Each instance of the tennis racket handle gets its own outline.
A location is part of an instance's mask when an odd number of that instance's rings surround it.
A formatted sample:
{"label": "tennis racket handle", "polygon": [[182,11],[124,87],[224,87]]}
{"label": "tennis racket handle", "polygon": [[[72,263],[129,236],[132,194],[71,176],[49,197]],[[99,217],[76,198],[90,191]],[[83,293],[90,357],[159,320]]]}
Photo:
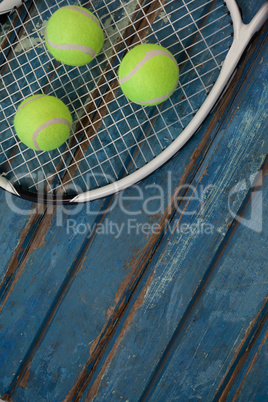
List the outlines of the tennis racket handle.
{"label": "tennis racket handle", "polygon": [[252,36],[257,32],[259,31],[262,26],[266,21],[268,18],[268,1],[266,1],[265,4],[264,4],[256,15],[248,25],[246,25],[250,31],[251,36]]}
{"label": "tennis racket handle", "polygon": [[238,8],[230,9],[232,16],[234,24],[234,40],[232,46],[228,55],[224,63],[231,63],[234,69],[239,59],[250,42],[255,33],[259,31],[262,26],[268,18],[268,0],[265,3],[254,17],[248,24],[244,24],[241,19],[240,14],[238,17]]}
{"label": "tennis racket handle", "polygon": [[22,5],[23,1],[21,0],[0,0],[0,14],[3,14],[9,12],[15,8],[17,8]]}

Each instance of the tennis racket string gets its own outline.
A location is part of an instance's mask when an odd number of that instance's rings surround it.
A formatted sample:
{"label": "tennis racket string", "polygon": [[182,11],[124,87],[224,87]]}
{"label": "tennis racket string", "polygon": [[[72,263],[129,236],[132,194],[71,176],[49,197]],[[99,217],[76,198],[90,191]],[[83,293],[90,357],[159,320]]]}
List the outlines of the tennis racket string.
{"label": "tennis racket string", "polygon": [[[91,9],[102,22],[106,36],[103,51],[91,64],[80,68],[66,66],[52,59],[44,47],[44,31],[47,20],[58,8],[75,2],[62,0],[50,2],[38,0],[26,3],[7,17],[0,30],[1,66],[0,97],[1,101],[0,116],[1,135],[0,146],[0,171],[5,173],[10,181],[33,192],[41,191],[77,194],[109,184],[139,169],[158,155],[178,137],[200,107],[216,81],[232,41],[232,24],[228,10],[223,1],[218,0],[120,0],[90,2]],[[167,48],[173,53],[180,67],[180,81],[177,89],[171,98],[158,107],[145,108],[128,102],[118,86],[117,71],[124,54],[135,45],[144,42],[158,43]],[[36,152],[29,149],[17,139],[13,124],[14,115],[21,100],[35,93],[44,93],[56,96],[65,102],[74,116],[73,134],[69,142],[52,152]],[[80,1],[79,5],[89,7],[89,1]]]}

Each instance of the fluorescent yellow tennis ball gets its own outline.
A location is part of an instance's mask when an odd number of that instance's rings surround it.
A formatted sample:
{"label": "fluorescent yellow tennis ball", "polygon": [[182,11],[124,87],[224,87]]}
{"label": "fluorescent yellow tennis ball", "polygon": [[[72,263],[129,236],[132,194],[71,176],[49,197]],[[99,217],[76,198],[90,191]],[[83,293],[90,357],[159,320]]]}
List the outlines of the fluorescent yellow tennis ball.
{"label": "fluorescent yellow tennis ball", "polygon": [[28,97],[20,104],[14,119],[14,124],[16,132],[20,140],[31,149],[39,151],[49,151],[59,147],[68,139],[72,123],[72,117],[66,105],[62,101],[55,97],[40,94]]}
{"label": "fluorescent yellow tennis ball", "polygon": [[104,39],[104,36],[98,20],[94,15],[85,8],[78,6],[73,6],[69,5],[61,8],[54,13],[49,20],[46,28],[46,32],[45,36],[47,49],[55,59],[65,64],[72,66],[81,66],[91,62],[95,56],[99,53],[102,47]]}
{"label": "fluorescent yellow tennis ball", "polygon": [[128,52],[123,59],[118,70],[119,82],[123,92],[128,99],[140,105],[149,106],[160,104],[171,96],[175,90],[178,84],[179,74],[179,67],[174,57],[168,50],[161,46],[152,44],[145,44],[141,45],[137,45]]}

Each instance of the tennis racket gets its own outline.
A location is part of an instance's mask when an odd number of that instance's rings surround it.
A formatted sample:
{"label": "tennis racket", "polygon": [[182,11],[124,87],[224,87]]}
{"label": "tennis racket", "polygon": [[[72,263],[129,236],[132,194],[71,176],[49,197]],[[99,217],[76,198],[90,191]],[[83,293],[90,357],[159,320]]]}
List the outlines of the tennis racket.
{"label": "tennis racket", "polygon": [[[0,31],[1,60],[0,67],[0,125],[1,129],[0,148],[0,187],[13,194],[30,200],[46,203],[80,203],[111,195],[135,184],[156,170],[178,152],[197,130],[218,100],[226,87],[243,53],[252,37],[266,21],[268,12],[267,1],[248,25],[243,24],[238,6],[234,0],[143,0],[101,0],[97,2],[58,0],[37,0],[31,1],[5,0],[0,3],[1,22]],[[130,102],[123,94],[118,83],[117,72],[121,61],[126,52],[136,45],[144,42],[157,43],[167,48],[175,57],[180,67],[179,85],[171,98],[160,105],[152,107],[142,107]],[[91,64],[81,67],[70,67],[57,62],[48,53],[44,44],[44,34],[47,21],[57,9],[70,4],[77,4],[87,8],[95,14],[101,22],[105,33],[104,49]],[[48,152],[36,152],[28,148],[17,139],[13,124],[14,116],[21,101],[27,97],[38,93],[56,96],[68,106],[74,119],[70,140],[58,149]]]}

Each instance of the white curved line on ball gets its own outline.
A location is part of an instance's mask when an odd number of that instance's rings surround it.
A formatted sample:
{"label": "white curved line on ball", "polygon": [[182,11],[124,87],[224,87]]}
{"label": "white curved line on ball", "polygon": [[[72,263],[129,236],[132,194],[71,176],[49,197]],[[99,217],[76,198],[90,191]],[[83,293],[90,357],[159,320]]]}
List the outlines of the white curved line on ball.
{"label": "white curved line on ball", "polygon": [[19,106],[18,111],[22,109],[23,107],[27,105],[33,101],[34,101],[41,98],[48,96],[46,95],[36,95],[36,96],[24,103],[23,105]]}
{"label": "white curved line on ball", "polygon": [[90,14],[86,11],[78,8],[79,7],[71,6],[62,7],[65,9],[70,9],[84,15],[89,18],[96,23],[97,23],[98,26],[100,26],[100,24],[97,18]]}
{"label": "white curved line on ball", "polygon": [[170,97],[174,92],[177,86],[177,83],[173,90],[169,93],[158,98],[157,98],[150,100],[139,102],[133,102],[139,105],[144,105],[156,103],[160,103],[164,101]]}
{"label": "white curved line on ball", "polygon": [[47,128],[52,125],[57,124],[63,124],[68,125],[69,129],[71,129],[71,124],[67,119],[61,118],[54,118],[44,123],[34,132],[32,137],[33,143],[36,149],[41,151],[40,147],[39,147],[37,142],[38,136],[42,130],[46,129]]}
{"label": "white curved line on ball", "polygon": [[147,52],[146,53],[144,57],[135,67],[128,75],[122,78],[119,78],[119,81],[120,85],[126,82],[143,67],[144,64],[154,57],[157,56],[161,55],[169,57],[171,60],[177,64],[176,60],[175,59],[169,52],[159,49],[155,49]]}
{"label": "white curved line on ball", "polygon": [[91,48],[86,46],[73,44],[56,44],[49,40],[48,36],[46,34],[46,37],[47,41],[52,48],[60,50],[73,50],[80,51],[91,56],[93,58],[98,54]]}

